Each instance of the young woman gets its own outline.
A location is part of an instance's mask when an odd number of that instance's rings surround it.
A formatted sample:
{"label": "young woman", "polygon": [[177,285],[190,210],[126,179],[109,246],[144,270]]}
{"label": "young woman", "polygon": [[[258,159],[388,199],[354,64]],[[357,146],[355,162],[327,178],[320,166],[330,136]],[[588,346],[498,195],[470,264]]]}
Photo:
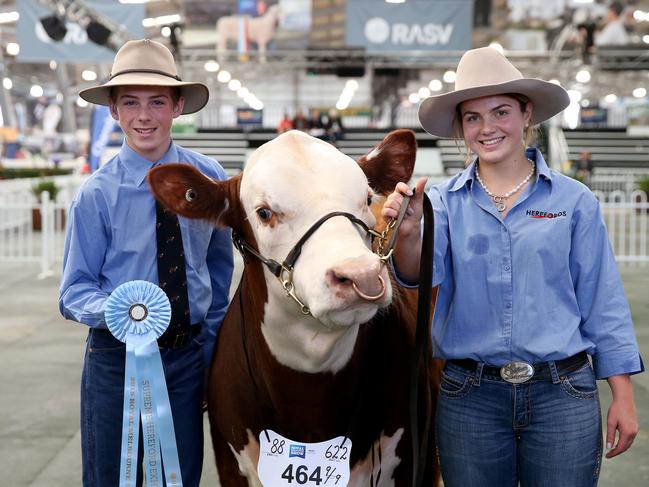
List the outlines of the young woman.
{"label": "young woman", "polygon": [[[635,338],[630,313],[597,200],[585,186],[550,169],[537,149],[525,149],[531,141],[533,126],[561,112],[570,101],[561,86],[525,77],[503,56],[491,47],[468,51],[458,63],[455,91],[424,100],[419,111],[419,122],[431,135],[462,138],[473,160],[463,172],[429,191],[436,215],[433,285],[439,285],[433,328],[435,355],[446,360],[436,418],[440,461],[445,487],[552,486],[579,487],[597,485],[602,453],[601,414],[595,379],[607,379],[614,397],[608,411],[606,441],[609,459],[628,449],[639,431],[630,375],[644,370]],[[405,284],[416,284],[421,247],[420,225],[425,178],[418,181],[398,237],[393,260],[397,276]],[[385,218],[395,218],[406,194],[413,194],[405,183],[399,183],[381,210]]]}

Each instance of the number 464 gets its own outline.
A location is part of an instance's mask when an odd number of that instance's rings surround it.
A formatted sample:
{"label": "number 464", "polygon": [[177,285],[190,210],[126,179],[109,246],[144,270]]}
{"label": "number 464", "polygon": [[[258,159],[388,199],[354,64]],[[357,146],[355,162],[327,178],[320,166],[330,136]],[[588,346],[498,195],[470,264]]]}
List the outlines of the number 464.
{"label": "number 464", "polygon": [[295,480],[298,484],[303,485],[309,482],[314,482],[317,486],[322,482],[321,471],[321,467],[319,466],[313,470],[313,471],[309,476],[308,466],[304,465],[299,465],[295,470],[295,475],[293,471],[294,464],[289,464],[280,477],[291,483]]}

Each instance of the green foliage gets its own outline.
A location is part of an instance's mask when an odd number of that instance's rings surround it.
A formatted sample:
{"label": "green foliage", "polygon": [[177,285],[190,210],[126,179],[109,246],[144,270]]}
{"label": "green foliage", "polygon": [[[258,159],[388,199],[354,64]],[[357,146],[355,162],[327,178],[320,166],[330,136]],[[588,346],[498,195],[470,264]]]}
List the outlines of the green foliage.
{"label": "green foliage", "polygon": [[26,178],[45,177],[59,175],[66,175],[72,173],[72,169],[52,168],[6,168],[0,167],[0,179],[9,179]]}
{"label": "green foliage", "polygon": [[32,191],[36,198],[39,199],[42,192],[44,191],[48,192],[51,200],[56,200],[56,197],[60,190],[60,187],[55,184],[54,181],[48,180],[43,180],[38,183],[32,187]]}
{"label": "green foliage", "polygon": [[639,188],[643,191],[649,196],[649,176],[643,176],[645,177],[640,178],[637,183]]}

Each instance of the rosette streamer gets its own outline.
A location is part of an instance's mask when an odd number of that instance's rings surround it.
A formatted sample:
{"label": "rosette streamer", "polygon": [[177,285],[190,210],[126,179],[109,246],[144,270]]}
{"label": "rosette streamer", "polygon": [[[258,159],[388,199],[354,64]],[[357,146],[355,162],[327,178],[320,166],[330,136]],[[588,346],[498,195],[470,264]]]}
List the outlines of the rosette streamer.
{"label": "rosette streamer", "polygon": [[125,381],[120,472],[120,487],[131,487],[136,484],[139,437],[139,417],[142,421],[143,444],[146,487],[163,487],[162,460],[164,464],[164,478],[167,487],[182,487],[182,482],[171,410],[157,339],[167,328],[171,315],[171,308],[166,294],[156,285],[146,281],[130,281],[121,285],[112,292],[106,303],[105,318],[109,329],[115,337],[126,344]]}

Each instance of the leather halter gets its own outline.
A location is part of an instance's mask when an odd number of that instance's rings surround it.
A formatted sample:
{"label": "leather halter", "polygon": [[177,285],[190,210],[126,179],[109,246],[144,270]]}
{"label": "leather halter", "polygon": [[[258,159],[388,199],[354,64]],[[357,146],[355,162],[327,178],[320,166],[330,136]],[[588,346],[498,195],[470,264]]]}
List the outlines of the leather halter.
{"label": "leather halter", "polygon": [[[280,282],[286,294],[296,301],[304,315],[311,314],[307,305],[296,295],[293,280],[293,272],[295,264],[301,253],[303,246],[321,225],[331,218],[339,216],[345,217],[352,223],[360,227],[366,234],[379,239],[377,254],[384,264],[391,256],[396,236],[398,227],[403,219],[410,198],[405,196],[398,219],[391,221],[383,232],[379,232],[371,228],[364,222],[355,216],[347,212],[335,211],[324,215],[309,228],[296,243],[282,263],[276,261],[263,256],[237,233],[233,232],[232,237],[234,245],[244,257],[246,252],[259,259]],[[380,279],[382,286],[381,295],[375,296],[360,295],[365,299],[380,299],[385,291],[385,283]],[[384,246],[388,232],[394,230],[387,246]]]}

